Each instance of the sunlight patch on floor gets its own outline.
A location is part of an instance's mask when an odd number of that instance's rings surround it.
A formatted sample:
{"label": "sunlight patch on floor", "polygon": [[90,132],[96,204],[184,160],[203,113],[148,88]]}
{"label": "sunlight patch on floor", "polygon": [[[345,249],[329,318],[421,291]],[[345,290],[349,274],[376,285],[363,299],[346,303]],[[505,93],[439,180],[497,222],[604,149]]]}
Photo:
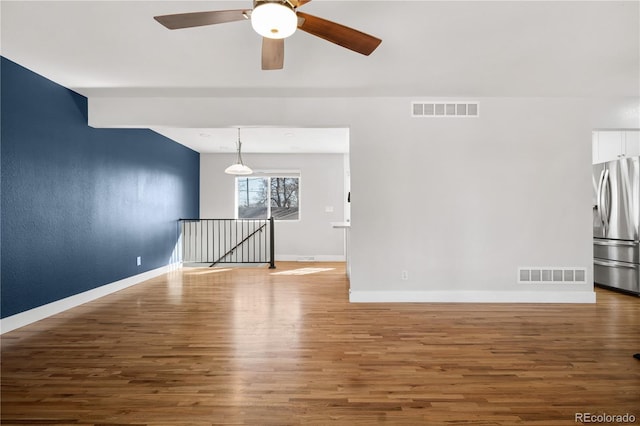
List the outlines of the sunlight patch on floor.
{"label": "sunlight patch on floor", "polygon": [[293,270],[279,272],[271,273],[271,275],[306,275],[311,274],[328,271],[334,270],[336,268],[301,268]]}
{"label": "sunlight patch on floor", "polygon": [[228,271],[232,271],[232,268],[208,268],[205,270],[200,270],[185,272],[186,274],[193,275],[200,275],[216,273]]}

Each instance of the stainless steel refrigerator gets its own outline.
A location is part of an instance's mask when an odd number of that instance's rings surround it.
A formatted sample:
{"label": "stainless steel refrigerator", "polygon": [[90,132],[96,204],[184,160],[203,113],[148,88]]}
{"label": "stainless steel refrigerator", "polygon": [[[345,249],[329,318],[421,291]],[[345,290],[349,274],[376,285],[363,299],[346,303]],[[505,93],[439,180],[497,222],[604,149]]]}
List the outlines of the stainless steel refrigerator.
{"label": "stainless steel refrigerator", "polygon": [[640,294],[640,157],[629,157],[615,161],[593,165],[593,186],[594,190],[593,215],[594,247],[594,282],[599,285],[638,295]]}

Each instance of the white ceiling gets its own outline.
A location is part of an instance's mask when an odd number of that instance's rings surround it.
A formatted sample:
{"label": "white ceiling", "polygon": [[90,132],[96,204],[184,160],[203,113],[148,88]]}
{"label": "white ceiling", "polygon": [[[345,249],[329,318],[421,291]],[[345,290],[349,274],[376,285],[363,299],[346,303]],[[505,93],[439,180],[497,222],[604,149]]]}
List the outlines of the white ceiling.
{"label": "white ceiling", "polygon": [[[314,0],[300,10],[350,26],[381,38],[383,42],[369,58],[299,31],[286,40],[284,71],[260,71],[260,38],[246,21],[171,31],[152,20],[155,15],[196,11],[249,8],[252,0],[222,1],[1,1],[1,55],[88,97],[130,96],[143,97],[255,97],[268,96],[297,97],[401,96],[438,97],[589,97],[640,96],[640,1],[342,1]],[[220,152],[235,142],[234,129],[161,129],[154,129],[202,152]],[[304,150],[311,146],[302,140],[314,140],[327,146],[332,129],[269,129],[261,137],[263,149],[282,149],[268,143],[275,134],[274,144]],[[247,143],[255,131],[247,129]],[[200,133],[213,135],[206,142]]]}
{"label": "white ceiling", "polygon": [[[302,154],[339,153],[349,153],[349,128],[314,128],[244,127],[239,130],[243,153],[298,153]],[[238,128],[209,128],[203,129],[166,127],[168,128],[152,128],[156,132],[177,141],[201,153],[233,153],[237,150]]]}

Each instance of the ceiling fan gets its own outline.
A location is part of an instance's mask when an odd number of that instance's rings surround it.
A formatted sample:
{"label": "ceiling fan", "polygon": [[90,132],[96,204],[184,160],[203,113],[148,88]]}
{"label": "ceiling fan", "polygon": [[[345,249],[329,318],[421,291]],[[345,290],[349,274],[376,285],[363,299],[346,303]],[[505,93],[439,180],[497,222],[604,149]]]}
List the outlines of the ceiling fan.
{"label": "ceiling fan", "polygon": [[298,11],[297,8],[312,0],[254,0],[253,9],[243,9],[197,12],[155,16],[154,19],[167,28],[172,30],[246,20],[250,20],[255,31],[263,37],[262,48],[262,70],[269,70],[283,69],[284,60],[284,39],[294,33],[298,29],[328,41],[364,55],[369,55],[382,43],[380,39],[357,30],[334,22]]}

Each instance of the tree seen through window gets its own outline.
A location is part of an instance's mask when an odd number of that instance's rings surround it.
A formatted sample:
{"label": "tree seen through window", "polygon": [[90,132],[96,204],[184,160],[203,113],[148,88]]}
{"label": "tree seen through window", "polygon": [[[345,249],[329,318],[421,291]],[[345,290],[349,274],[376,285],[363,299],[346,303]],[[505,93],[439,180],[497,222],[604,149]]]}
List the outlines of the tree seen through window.
{"label": "tree seen through window", "polygon": [[299,220],[299,177],[237,177],[237,218],[242,219],[265,219],[272,217],[277,220]]}

